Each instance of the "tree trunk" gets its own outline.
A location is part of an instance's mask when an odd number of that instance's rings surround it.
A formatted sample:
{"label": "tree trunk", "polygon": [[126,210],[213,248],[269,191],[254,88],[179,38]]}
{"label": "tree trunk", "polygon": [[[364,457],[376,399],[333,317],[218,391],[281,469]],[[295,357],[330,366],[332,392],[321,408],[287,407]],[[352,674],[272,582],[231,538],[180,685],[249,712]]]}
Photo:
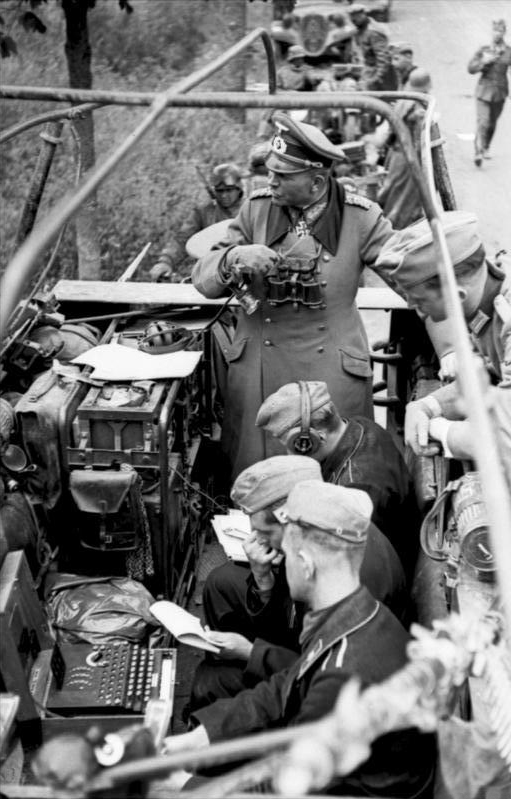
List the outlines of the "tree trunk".
{"label": "tree trunk", "polygon": [[[67,61],[70,88],[92,89],[91,52],[88,33],[88,22],[89,0],[61,0],[66,22],[66,37],[65,52]],[[75,219],[76,239],[78,255],[78,276],[82,279],[99,279],[101,275],[101,265],[97,218],[97,199],[95,193],[82,206]],[[81,176],[95,164],[94,129],[92,111],[73,122],[78,138],[77,156]]]}
{"label": "tree trunk", "polygon": [[[246,2],[242,0],[223,0],[221,5],[223,17],[225,21],[224,34],[225,49],[227,49],[245,36],[246,32]],[[245,91],[246,77],[247,51],[228,64],[221,72],[222,91]],[[229,109],[228,112],[234,122],[242,124],[245,122],[245,109]]]}

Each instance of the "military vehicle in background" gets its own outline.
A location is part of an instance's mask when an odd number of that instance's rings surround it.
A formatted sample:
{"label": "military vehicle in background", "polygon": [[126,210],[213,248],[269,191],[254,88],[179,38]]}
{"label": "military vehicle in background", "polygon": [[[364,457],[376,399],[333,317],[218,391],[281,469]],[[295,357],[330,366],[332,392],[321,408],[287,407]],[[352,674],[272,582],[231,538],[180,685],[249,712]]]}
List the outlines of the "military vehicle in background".
{"label": "military vehicle in background", "polygon": [[[285,57],[288,48],[293,45],[300,45],[305,49],[307,63],[318,66],[333,63],[343,63],[350,60],[351,42],[355,29],[350,20],[349,12],[350,0],[297,0],[293,10],[272,23],[270,34],[273,40],[277,57]],[[388,22],[392,0],[369,0],[364,3],[369,15],[379,22]]]}

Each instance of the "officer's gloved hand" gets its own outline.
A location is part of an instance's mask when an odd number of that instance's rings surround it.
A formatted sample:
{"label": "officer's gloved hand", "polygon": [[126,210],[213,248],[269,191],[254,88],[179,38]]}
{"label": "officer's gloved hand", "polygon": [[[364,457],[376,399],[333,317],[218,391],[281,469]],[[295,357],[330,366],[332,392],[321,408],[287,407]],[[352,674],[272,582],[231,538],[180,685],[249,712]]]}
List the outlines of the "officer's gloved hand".
{"label": "officer's gloved hand", "polygon": [[265,276],[278,261],[278,255],[276,252],[265,245],[255,244],[243,245],[233,247],[229,252],[227,256],[227,265],[232,275],[236,279],[245,279],[250,280],[259,274]]}

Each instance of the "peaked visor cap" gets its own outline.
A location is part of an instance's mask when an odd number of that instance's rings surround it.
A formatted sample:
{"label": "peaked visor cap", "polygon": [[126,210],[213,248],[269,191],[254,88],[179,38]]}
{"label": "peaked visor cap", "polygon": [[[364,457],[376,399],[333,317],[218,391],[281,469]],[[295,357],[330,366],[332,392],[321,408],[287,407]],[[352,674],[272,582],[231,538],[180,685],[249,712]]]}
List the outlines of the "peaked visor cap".
{"label": "peaked visor cap", "polygon": [[[425,219],[394,233],[387,241],[380,252],[375,266],[395,267],[389,275],[404,291],[426,282],[439,274],[437,259],[430,227]],[[465,211],[451,211],[440,214],[441,224],[446,237],[447,245],[455,271],[483,245],[478,229],[478,220],[473,214]]]}
{"label": "peaked visor cap", "polygon": [[306,171],[313,168],[330,168],[334,161],[345,161],[346,157],[340,148],[334,146],[318,128],[309,124],[295,121],[282,112],[275,112],[273,116],[273,122],[277,129],[277,132],[272,139],[270,152],[266,159],[266,166],[271,171],[279,173],[296,173]]}
{"label": "peaked visor cap", "polygon": [[283,520],[319,529],[347,542],[354,545],[361,545],[365,543],[373,509],[372,501],[367,493],[358,489],[339,486],[316,480],[306,480],[296,484],[290,492],[282,512]]}
{"label": "peaked visor cap", "polygon": [[248,514],[252,514],[281,502],[282,506],[295,483],[305,480],[316,480],[321,481],[321,469],[318,462],[309,457],[297,455],[279,455],[256,463],[246,469],[236,478],[231,491],[231,499]]}

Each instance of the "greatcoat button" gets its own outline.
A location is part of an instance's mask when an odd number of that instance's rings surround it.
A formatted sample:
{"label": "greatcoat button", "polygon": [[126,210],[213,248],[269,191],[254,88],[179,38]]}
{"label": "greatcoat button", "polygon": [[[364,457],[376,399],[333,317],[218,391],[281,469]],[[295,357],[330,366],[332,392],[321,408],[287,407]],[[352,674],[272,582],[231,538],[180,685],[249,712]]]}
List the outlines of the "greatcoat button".
{"label": "greatcoat button", "polygon": [[324,348],[325,347],[321,346],[317,348],[317,352],[319,353],[323,353],[324,352]]}
{"label": "greatcoat button", "polygon": [[320,331],[324,331],[326,329],[326,325],[322,324],[318,326],[318,330]]}
{"label": "greatcoat button", "polygon": [[269,340],[265,340],[264,343],[265,346],[271,346],[272,344],[273,343]]}
{"label": "greatcoat button", "polygon": [[271,323],[272,319],[271,321],[271,318],[265,318],[264,322],[267,323]]}
{"label": "greatcoat button", "polygon": [[322,281],[320,284],[321,287],[326,287],[327,285],[327,281]]}
{"label": "greatcoat button", "polygon": [[323,259],[326,263],[327,262],[330,260],[330,255],[326,254],[323,255]]}

